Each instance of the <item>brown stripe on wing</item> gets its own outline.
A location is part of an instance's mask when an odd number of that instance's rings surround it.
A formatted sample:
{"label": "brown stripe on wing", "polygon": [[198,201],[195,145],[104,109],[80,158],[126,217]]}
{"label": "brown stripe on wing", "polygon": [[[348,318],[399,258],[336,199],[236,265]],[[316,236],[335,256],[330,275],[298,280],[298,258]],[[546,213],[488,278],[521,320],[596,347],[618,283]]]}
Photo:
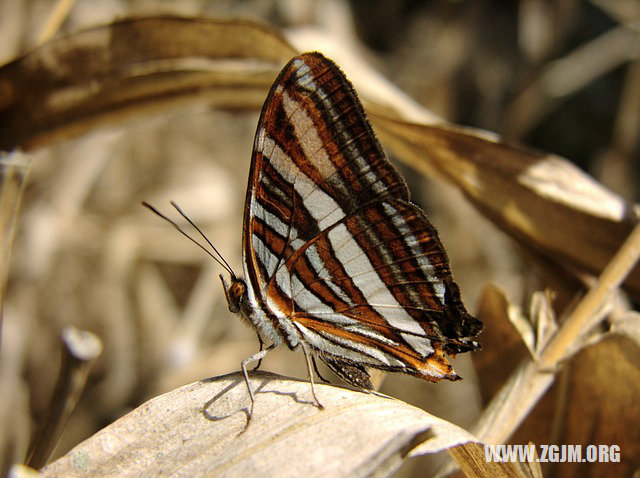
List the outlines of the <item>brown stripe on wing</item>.
{"label": "brown stripe on wing", "polygon": [[[275,272],[278,264],[282,262],[282,258],[285,254],[285,250],[287,246],[286,238],[284,238],[265,221],[260,218],[256,217],[253,228],[253,235],[260,239],[276,261],[275,267],[273,269],[266,272],[264,280],[266,284]],[[263,264],[266,270],[266,264]]]}
{"label": "brown stripe on wing", "polygon": [[[328,238],[329,231],[336,225],[320,233],[314,241],[322,255],[326,270],[324,277],[308,274],[303,277],[303,282],[307,288],[316,288],[318,283],[330,282],[348,296],[354,305],[348,310],[340,310],[343,315],[357,319],[373,330],[380,330],[386,327],[393,339],[411,348],[408,337],[426,337],[447,344],[460,344],[460,339],[477,334],[473,326],[479,322],[466,312],[460,299],[458,290],[452,280],[442,247],[433,228],[413,205],[399,201],[392,201],[395,224],[390,218],[384,202],[372,203],[339,222],[346,226],[350,238],[358,244],[360,255],[365,255],[372,268],[361,273],[375,272],[381,280],[381,286],[365,297],[354,283],[355,277],[347,272],[344,263],[337,259],[336,252]],[[409,332],[413,327],[407,322],[406,328],[394,328],[385,317],[385,310],[394,315],[400,306],[408,314],[407,321],[414,321],[421,327],[422,333]],[[386,303],[375,297],[384,287],[398,303]],[[288,259],[287,267],[295,269],[303,251],[301,249]],[[444,305],[434,290],[434,281],[446,292]],[[292,319],[296,321],[299,313],[309,312],[296,307]],[[349,260],[356,260],[361,256],[354,256]]]}
{"label": "brown stripe on wing", "polygon": [[256,198],[262,205],[279,218],[282,222],[286,224],[290,223],[293,209],[293,198],[294,190],[292,185],[281,178],[272,166],[266,161],[259,179],[259,187],[255,190]]}
{"label": "brown stripe on wing", "polygon": [[[442,310],[442,304],[438,301],[428,278],[424,276],[425,271],[412,261],[412,253],[406,246],[405,241],[406,237],[392,227],[380,204],[372,204],[359,215],[351,217],[346,222],[351,233],[371,262],[373,269],[381,279],[384,285],[400,305],[406,308],[410,316],[420,323],[428,336],[439,339],[441,335],[429,323],[425,323],[426,314],[433,311],[437,312]],[[381,307],[385,304],[375,303]]]}
{"label": "brown stripe on wing", "polygon": [[[289,153],[295,163],[342,207],[347,214],[360,205],[382,194],[389,194],[408,199],[408,190],[393,166],[386,159],[351,85],[334,63],[318,54],[312,53],[303,55],[288,64],[278,81],[281,93],[273,94],[268,108],[264,115],[263,121],[269,135]],[[295,103],[296,108],[302,109],[313,123],[312,134],[319,135],[323,153],[327,154],[337,172],[329,177],[317,169],[315,159],[304,154],[301,139],[301,132],[297,133],[283,105],[284,94]],[[379,187],[374,191],[371,185],[377,182]]]}
{"label": "brown stripe on wing", "polygon": [[[342,311],[349,310],[350,304],[341,298],[329,285],[328,281],[316,281],[317,274],[310,258],[305,254],[301,254],[299,258],[291,263],[294,269],[289,269],[289,274],[295,274],[305,289],[315,295],[320,301],[328,306],[339,315]],[[293,312],[295,321],[295,315],[299,310],[312,313],[313,311],[296,305]],[[293,291],[294,296],[294,300],[297,291]]]}
{"label": "brown stripe on wing", "polygon": [[[371,257],[385,256],[385,261],[376,264],[376,270],[401,305],[416,308],[421,308],[427,311],[441,311],[443,306],[434,289],[431,276],[442,279],[442,275],[438,274],[437,265],[441,260],[441,254],[437,247],[439,243],[429,227],[428,223],[412,221],[416,217],[412,210],[408,208],[408,215],[402,215],[402,205],[398,202],[394,203],[398,211],[397,221],[401,221],[408,231],[402,232],[392,223],[389,215],[385,210],[385,203],[376,204],[366,209],[363,213],[371,226],[382,240],[365,249]],[[423,254],[428,261],[433,267],[427,269],[416,261],[416,253]],[[413,243],[413,248],[408,245]],[[413,314],[415,319],[420,319]]]}
{"label": "brown stripe on wing", "polygon": [[[393,221],[387,216],[385,220],[384,203],[369,206],[362,212],[369,222],[369,226],[376,230],[377,236],[385,239],[374,243],[368,235],[356,233],[354,225],[352,232],[374,266],[376,271],[396,300],[404,307],[408,314],[418,322],[429,337],[438,339],[445,343],[449,341],[456,342],[459,338],[473,336],[478,332],[479,321],[468,314],[460,298],[458,289],[453,281],[444,250],[434,229],[417,208],[411,204],[389,200],[396,214]],[[444,289],[444,305],[436,292],[434,283],[440,287],[440,295]],[[406,230],[402,233],[399,226]]]}
{"label": "brown stripe on wing", "polygon": [[[348,274],[341,262],[337,259],[326,233],[318,234],[315,239],[296,252],[284,266],[296,272],[301,281],[307,289],[319,292],[323,290],[332,296],[331,300],[341,305],[334,310],[338,313],[362,321],[366,318],[366,323],[372,328],[379,331],[388,330],[388,325],[384,318],[369,306],[366,299],[359,289],[354,285],[353,280]],[[307,266],[309,259],[305,251],[313,245],[325,271],[324,276],[319,276],[310,268],[304,273],[300,273],[302,268]],[[342,294],[348,298],[351,304],[341,299],[331,288],[328,284],[332,285],[340,290]],[[306,313],[311,311],[296,307],[291,319],[296,320],[298,313]],[[394,333],[388,333],[391,338],[398,340]]]}
{"label": "brown stripe on wing", "polygon": [[[383,154],[376,144],[366,140],[369,133],[363,126],[356,104],[350,103],[344,97],[336,102],[334,95],[342,95],[344,91],[326,92],[332,97],[334,112],[338,116],[328,119],[327,114],[320,109],[323,105],[316,103],[316,99],[307,90],[293,90],[288,92],[289,101],[296,105],[297,112],[290,118],[293,122],[302,111],[312,123],[312,127],[307,129],[303,135],[294,136],[301,151],[293,155],[299,168],[315,181],[321,189],[337,199],[347,212],[368,198],[362,197],[370,191],[370,182],[364,175],[371,170],[377,173],[375,163],[364,172],[355,162],[355,158],[381,158]],[[323,148],[306,153],[302,150],[302,145],[308,135],[318,137]],[[316,168],[316,156],[321,156],[330,162],[334,171],[329,173]],[[284,131],[279,131],[278,139],[284,135]],[[388,176],[387,170],[378,172]],[[386,190],[391,185],[386,185]]]}
{"label": "brown stripe on wing", "polygon": [[[307,98],[305,104],[308,110],[313,112],[312,116],[330,151],[337,157],[344,158],[359,178],[363,169],[358,160],[359,155],[364,158],[365,162],[378,177],[383,179],[387,193],[408,200],[408,191],[405,184],[393,166],[388,162],[368,120],[360,102],[350,82],[336,64],[317,53],[309,53],[300,57],[309,70],[307,73],[304,68],[299,68],[297,84],[293,91]],[[361,204],[380,195],[379,191],[375,192],[369,191],[365,195],[358,190],[358,203]]]}
{"label": "brown stripe on wing", "polygon": [[[355,216],[347,221],[347,225],[354,238],[360,245],[363,251],[369,258],[375,270],[385,285],[392,293],[400,305],[407,305],[418,306],[424,304],[424,299],[413,287],[394,287],[392,291],[389,286],[405,282],[418,280],[416,274],[407,275],[412,271],[403,270],[402,265],[407,263],[406,258],[410,256],[410,252],[405,247],[400,234],[391,228],[379,202],[370,206],[362,211],[361,215]],[[439,309],[440,305],[433,301],[432,308]]]}
{"label": "brown stripe on wing", "polygon": [[[414,251],[406,256],[414,268],[420,271],[422,283],[429,285],[430,295],[435,291],[434,284],[440,281],[440,287],[444,289],[444,298],[437,298],[439,303],[443,303],[440,313],[434,312],[423,305],[419,305],[417,311],[423,310],[427,312],[422,320],[418,319],[423,326],[427,318],[436,322],[443,339],[443,345],[446,349],[448,344],[460,343],[460,339],[474,337],[480,332],[482,325],[481,321],[470,315],[462,302],[459,290],[453,279],[446,253],[439,239],[437,232],[419,208],[412,204],[388,198],[387,202],[395,212],[391,220],[394,228],[399,231],[406,227],[405,245]],[[410,246],[410,236],[418,240],[418,245]],[[429,263],[428,268],[423,264],[426,259]],[[471,342],[467,340],[465,346],[470,346]],[[477,344],[473,343],[472,348],[477,348]]]}
{"label": "brown stripe on wing", "polygon": [[[436,382],[442,379],[456,379],[457,376],[442,350],[441,344],[436,341],[432,342],[434,352],[426,357],[422,357],[412,348],[401,342],[393,343],[383,342],[372,337],[360,334],[356,331],[335,327],[308,314],[299,314],[295,319],[303,326],[320,334],[326,340],[333,342],[336,347],[349,349],[356,353],[367,355],[365,349],[358,349],[359,344],[376,350],[391,358],[401,362],[404,366],[391,366],[379,363],[368,365],[374,368],[392,372],[409,373],[417,377],[430,381]],[[344,360],[348,361],[348,354],[337,356]],[[328,351],[320,351],[326,354]]]}
{"label": "brown stripe on wing", "polygon": [[[380,204],[372,204],[357,215],[350,217],[346,222],[349,231],[368,258],[376,274],[380,277],[382,284],[377,290],[381,292],[385,287],[398,304],[385,303],[375,292],[367,298],[369,305],[375,306],[378,313],[385,317],[385,309],[390,314],[396,314],[396,308],[402,307],[408,315],[407,321],[414,320],[423,331],[422,335],[433,339],[444,340],[438,325],[438,317],[442,317],[442,305],[436,297],[429,279],[424,276],[424,271],[415,265],[411,268],[411,252],[406,246],[404,236],[390,226],[389,221]],[[407,346],[412,347],[407,340],[407,331],[403,330],[404,334],[399,334],[399,340]],[[417,333],[408,335],[418,337]],[[408,322],[405,329],[410,329]],[[387,324],[393,329],[392,323]]]}
{"label": "brown stripe on wing", "polygon": [[[297,166],[315,185],[332,197],[345,214],[360,204],[376,197],[383,190],[403,197],[408,195],[406,186],[393,167],[385,158],[352,87],[335,64],[318,54],[306,54],[290,62],[283,70],[274,84],[261,114],[255,143],[247,193],[243,233],[245,257],[251,261],[247,264],[248,278],[254,291],[264,290],[264,282],[256,280],[251,271],[259,266],[251,249],[251,239],[253,226],[252,213],[249,206],[252,192],[260,203],[278,211],[277,215],[283,222],[294,226],[300,239],[309,241],[318,231],[308,213],[299,214],[286,198],[296,196],[294,185],[275,173],[267,156],[273,151],[262,151],[267,139],[273,140],[286,154],[287,159]],[[283,103],[285,93],[312,121],[314,133],[319,136],[322,149],[336,172],[326,175],[327,168],[319,168],[312,153],[310,158],[303,151],[299,136],[285,111]],[[297,205],[302,209],[302,198],[298,197]],[[373,190],[376,183],[386,186]]]}

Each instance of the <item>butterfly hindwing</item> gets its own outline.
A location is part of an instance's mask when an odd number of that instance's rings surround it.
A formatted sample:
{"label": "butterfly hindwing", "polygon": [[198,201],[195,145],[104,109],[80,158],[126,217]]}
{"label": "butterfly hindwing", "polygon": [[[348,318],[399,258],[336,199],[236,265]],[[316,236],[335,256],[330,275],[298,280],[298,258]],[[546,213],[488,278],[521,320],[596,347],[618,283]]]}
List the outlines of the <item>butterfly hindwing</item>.
{"label": "butterfly hindwing", "polygon": [[456,377],[444,355],[478,348],[471,338],[479,332],[480,322],[466,312],[450,272],[446,255],[435,230],[417,207],[410,203],[406,185],[384,154],[351,85],[334,63],[315,52],[292,59],[276,80],[263,109],[257,131],[248,188],[243,235],[245,272],[250,306],[260,312],[268,336],[276,334],[293,349],[303,339],[337,374],[359,386],[368,381],[363,365],[413,374],[431,380]]}

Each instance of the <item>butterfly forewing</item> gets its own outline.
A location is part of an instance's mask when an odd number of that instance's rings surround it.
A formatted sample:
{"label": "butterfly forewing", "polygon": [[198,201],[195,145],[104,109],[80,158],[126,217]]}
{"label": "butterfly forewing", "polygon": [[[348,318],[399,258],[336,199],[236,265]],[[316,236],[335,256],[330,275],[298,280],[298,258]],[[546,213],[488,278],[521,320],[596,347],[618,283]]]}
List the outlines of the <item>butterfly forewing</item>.
{"label": "butterfly forewing", "polygon": [[278,77],[263,108],[256,136],[248,188],[243,231],[245,275],[248,284],[246,316],[268,337],[295,347],[303,340],[342,377],[360,386],[368,381],[362,365],[408,373],[432,380],[457,377],[443,355],[478,348],[471,338],[479,332],[481,323],[466,312],[450,272],[446,255],[435,230],[417,207],[410,203],[406,185],[384,155],[350,83],[334,63],[316,52],[293,58]]}

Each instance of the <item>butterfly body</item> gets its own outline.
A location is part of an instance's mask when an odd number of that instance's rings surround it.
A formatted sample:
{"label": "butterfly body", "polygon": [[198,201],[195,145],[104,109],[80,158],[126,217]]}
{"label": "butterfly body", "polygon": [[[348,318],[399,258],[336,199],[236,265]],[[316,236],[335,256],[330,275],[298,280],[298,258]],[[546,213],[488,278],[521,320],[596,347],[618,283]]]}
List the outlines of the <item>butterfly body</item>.
{"label": "butterfly body", "polygon": [[407,186],[383,153],[353,88],[336,65],[318,53],[308,53],[292,59],[277,78],[263,107],[256,135],[245,204],[243,232],[243,280],[232,274],[230,285],[223,284],[230,310],[241,314],[272,347],[285,343],[292,350],[301,345],[309,362],[309,353],[322,359],[340,377],[359,388],[372,388],[365,367],[411,374],[430,381],[458,378],[445,356],[476,349],[480,346],[473,340],[483,325],[466,311],[450,271],[447,258],[436,231],[419,208],[410,202]]}

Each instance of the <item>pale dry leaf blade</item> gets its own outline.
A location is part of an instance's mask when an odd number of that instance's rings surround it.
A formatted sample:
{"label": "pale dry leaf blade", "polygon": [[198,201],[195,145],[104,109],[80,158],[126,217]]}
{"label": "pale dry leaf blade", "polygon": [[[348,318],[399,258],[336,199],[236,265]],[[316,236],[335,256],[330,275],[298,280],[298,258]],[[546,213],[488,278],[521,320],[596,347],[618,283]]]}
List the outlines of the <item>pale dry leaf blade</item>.
{"label": "pale dry leaf blade", "polygon": [[524,315],[521,307],[513,304],[509,303],[507,307],[508,319],[509,321],[517,331],[530,354],[535,357],[536,355],[535,347],[536,343],[536,334],[529,318]]}
{"label": "pale dry leaf blade", "polygon": [[532,321],[536,328],[535,339],[535,347],[532,353],[534,357],[539,357],[542,351],[550,339],[558,329],[558,325],[552,303],[553,299],[553,293],[549,290],[537,291],[532,294],[529,313]]}
{"label": "pale dry leaf blade", "polygon": [[[527,347],[527,342],[532,344],[534,340],[534,332],[529,322],[523,315],[520,308],[513,304],[505,291],[490,282],[484,288],[478,304],[477,315],[485,325],[485,330],[491,331],[482,338],[483,349],[474,354],[474,363],[478,376],[478,381],[483,401],[488,402],[501,388],[503,384],[508,378],[518,361],[531,356],[531,351]],[[512,321],[515,316],[523,327],[524,331],[519,331]]]}
{"label": "pale dry leaf blade", "polygon": [[248,21],[163,16],[127,19],[77,32],[48,42],[12,62],[0,67],[0,149],[11,150],[17,147],[33,147],[51,140],[73,137],[95,125],[121,124],[123,118],[160,110],[190,101],[206,101],[220,107],[258,108],[262,103],[270,85],[280,69],[296,52],[277,32],[261,24]]}
{"label": "pale dry leaf blade", "polygon": [[317,476],[366,476],[386,474],[393,470],[428,431],[434,433],[440,449],[473,440],[473,436],[458,427],[407,404],[387,397],[316,383],[316,392],[325,409],[321,410],[314,406],[308,381],[291,379],[263,372],[255,372],[250,376],[256,399],[254,414],[249,428],[242,434],[247,418],[249,400],[242,374],[236,373],[195,382],[154,398],[94,435],[42,470],[46,476],[110,476],[172,475],[179,472],[186,476],[225,475],[234,476],[262,475]]}

